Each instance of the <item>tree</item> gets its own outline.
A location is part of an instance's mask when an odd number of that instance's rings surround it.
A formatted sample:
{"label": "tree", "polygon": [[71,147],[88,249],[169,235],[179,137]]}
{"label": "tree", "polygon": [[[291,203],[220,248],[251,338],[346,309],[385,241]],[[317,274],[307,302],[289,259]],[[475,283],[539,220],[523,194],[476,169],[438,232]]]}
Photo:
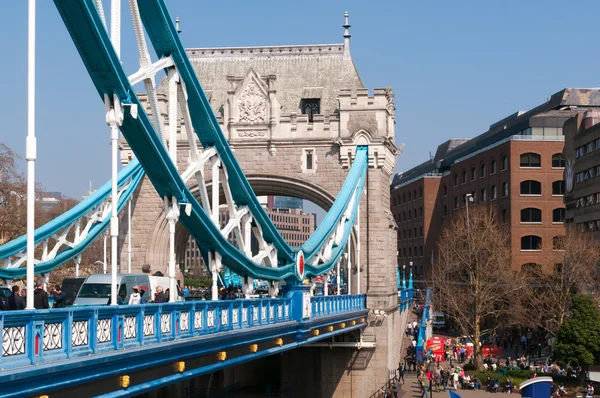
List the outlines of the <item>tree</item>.
{"label": "tree", "polygon": [[554,359],[558,362],[565,366],[568,364],[581,366],[585,372],[589,367],[600,360],[600,312],[598,305],[592,297],[588,295],[578,295],[573,298],[573,306],[570,315],[559,328],[557,334],[557,341],[554,352]]}
{"label": "tree", "polygon": [[26,211],[26,181],[22,173],[18,172],[17,161],[21,158],[4,143],[0,143],[0,244],[16,238],[25,233],[27,220]]}
{"label": "tree", "polygon": [[434,270],[435,274],[436,295],[439,299],[438,303],[456,323],[464,335],[470,338],[474,345],[475,364],[479,370],[483,369],[483,361],[480,342],[483,335],[494,332],[499,326],[507,326],[514,314],[523,285],[520,278],[516,278],[511,266],[511,254],[508,230],[498,223],[495,212],[489,207],[478,206],[470,209],[470,214],[463,212],[452,222],[444,227],[438,247],[439,255],[439,262]]}
{"label": "tree", "polygon": [[524,312],[525,320],[532,326],[541,328],[555,337],[558,329],[568,317],[574,295],[584,293],[592,293],[596,287],[597,276],[596,271],[597,264],[600,263],[600,248],[595,240],[589,234],[579,231],[574,228],[568,228],[565,236],[555,238],[553,251],[549,252],[545,264],[541,267],[530,268],[524,275],[528,279],[527,292],[524,296],[525,307],[529,310]]}

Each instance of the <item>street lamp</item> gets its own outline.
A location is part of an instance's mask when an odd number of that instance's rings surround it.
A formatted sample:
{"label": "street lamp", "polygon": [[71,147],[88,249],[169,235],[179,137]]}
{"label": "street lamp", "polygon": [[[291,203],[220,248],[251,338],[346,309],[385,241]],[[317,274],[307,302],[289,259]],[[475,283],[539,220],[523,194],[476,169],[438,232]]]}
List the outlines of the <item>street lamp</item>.
{"label": "street lamp", "polygon": [[406,288],[406,277],[405,272],[406,268],[406,264],[403,264],[403,272],[402,287],[405,288]]}
{"label": "street lamp", "polygon": [[410,270],[409,288],[410,289],[414,288],[413,287],[413,262],[411,261],[409,262]]}
{"label": "street lamp", "polygon": [[466,197],[466,207],[467,227],[467,231],[469,243],[470,246],[470,228],[469,209],[469,203],[474,203],[474,198],[472,194],[468,193],[465,197]]}

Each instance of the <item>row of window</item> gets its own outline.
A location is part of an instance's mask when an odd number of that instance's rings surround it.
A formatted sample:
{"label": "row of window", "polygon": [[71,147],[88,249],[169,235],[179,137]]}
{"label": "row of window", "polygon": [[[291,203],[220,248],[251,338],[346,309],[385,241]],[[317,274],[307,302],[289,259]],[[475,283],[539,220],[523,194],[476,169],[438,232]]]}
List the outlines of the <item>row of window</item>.
{"label": "row of window", "polygon": [[[401,218],[399,213],[396,219],[397,222],[404,222],[408,220],[409,221],[414,218],[415,220],[417,217],[417,210],[416,208],[411,211],[411,210],[406,211],[402,213],[402,218]],[[419,207],[419,212],[418,217],[422,218],[423,216],[423,207]],[[408,213],[408,218],[407,216]]]}
{"label": "row of window", "polygon": [[600,139],[597,139],[589,142],[577,148],[576,147],[576,152],[575,156],[577,160],[578,159],[594,151],[600,149]]}
{"label": "row of window", "polygon": [[[412,229],[410,228],[403,230],[402,233],[398,232],[398,238],[401,239],[410,239],[419,237],[423,237],[423,227],[421,226],[419,230],[419,235],[417,235],[417,229],[416,227]],[[407,233],[408,230],[408,235]]]}
{"label": "row of window", "polygon": [[392,200],[393,202],[393,206],[395,206],[415,200],[419,199],[423,197],[423,188],[419,186],[418,195],[417,197],[417,191],[416,189],[412,191],[408,191],[408,193],[403,193],[402,196],[395,197],[394,196]]}
{"label": "row of window", "polygon": [[570,204],[566,207],[570,209],[577,208],[575,209],[581,208],[592,205],[599,204],[600,204],[600,193],[594,193],[596,194],[591,194],[584,197],[579,198],[575,200],[574,205]]}
{"label": "row of window", "polygon": [[[490,170],[489,175],[494,175],[497,170],[496,160],[492,159],[490,162]],[[483,178],[487,176],[487,165],[483,162],[480,167],[480,178]],[[505,154],[502,157],[502,171],[507,170],[508,168],[508,158]],[[477,171],[475,167],[471,167],[470,180],[473,181],[477,178]],[[467,184],[467,171],[462,171],[462,184]],[[459,175],[455,173],[454,176],[454,186],[459,186]],[[448,187],[444,186],[444,197],[447,193],[447,188]]]}
{"label": "row of window", "polygon": [[[542,250],[542,238],[538,236],[533,235],[529,235],[521,238],[521,250],[526,251],[538,251]],[[552,246],[553,250],[564,250],[564,236],[554,236],[553,239]]]}
{"label": "row of window", "polygon": [[595,178],[600,177],[600,165],[598,165],[578,173],[575,176],[575,180],[578,184],[579,183],[586,181],[586,180]]}
{"label": "row of window", "polygon": [[[539,181],[531,180],[527,180],[520,183],[520,195],[541,195],[542,193],[541,183]],[[552,195],[564,195],[565,191],[565,184],[563,180],[559,180],[552,183]]]}
{"label": "row of window", "polygon": [[[497,200],[497,189],[495,185],[492,185],[490,189],[490,201]],[[509,192],[509,186],[507,182],[503,182],[502,185],[502,197],[507,197]],[[487,190],[482,188],[479,202],[482,203],[487,200]],[[460,205],[458,196],[454,196],[454,209],[458,209]],[[477,203],[477,194],[474,190],[470,195],[472,198],[471,203]],[[462,198],[463,205],[466,205],[467,199],[467,194],[464,194]],[[444,215],[447,215],[447,208],[445,205]]]}
{"label": "row of window", "polygon": [[577,224],[577,227],[583,232],[589,232],[600,231],[600,220],[594,220],[596,221],[591,221],[583,223]]}
{"label": "row of window", "polygon": [[[526,223],[542,223],[542,213],[541,209],[535,208],[526,208],[521,210],[521,222]],[[555,208],[552,213],[552,223],[560,223],[564,222],[565,216],[565,208]]]}
{"label": "row of window", "polygon": [[403,249],[399,251],[399,255],[406,258],[409,257],[416,257],[418,256],[423,257],[423,246],[419,246],[420,251],[417,251],[417,246],[414,246],[414,252],[412,247],[404,248]]}

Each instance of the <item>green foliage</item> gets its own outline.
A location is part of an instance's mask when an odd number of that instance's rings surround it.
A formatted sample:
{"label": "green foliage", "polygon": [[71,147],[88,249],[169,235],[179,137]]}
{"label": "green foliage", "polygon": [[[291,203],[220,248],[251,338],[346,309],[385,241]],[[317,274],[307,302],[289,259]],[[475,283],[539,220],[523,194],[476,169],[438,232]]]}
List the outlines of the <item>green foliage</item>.
{"label": "green foliage", "polygon": [[570,316],[560,327],[557,333],[557,341],[554,352],[554,359],[563,365],[570,364],[586,367],[592,365],[600,359],[600,310],[592,297],[581,295],[573,297],[573,307]]}
{"label": "green foliage", "polygon": [[193,278],[185,277],[184,280],[184,284],[185,286],[198,287],[204,287],[211,286],[212,284],[212,279],[210,278]]}

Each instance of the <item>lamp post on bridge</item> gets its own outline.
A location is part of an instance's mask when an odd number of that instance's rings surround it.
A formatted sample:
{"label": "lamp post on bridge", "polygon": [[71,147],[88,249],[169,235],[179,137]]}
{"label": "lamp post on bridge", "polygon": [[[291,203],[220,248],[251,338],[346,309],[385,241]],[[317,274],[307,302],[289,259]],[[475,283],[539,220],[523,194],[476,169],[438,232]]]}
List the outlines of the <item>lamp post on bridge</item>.
{"label": "lamp post on bridge", "polygon": [[27,254],[26,277],[26,286],[29,293],[26,299],[26,309],[34,310],[34,259],[35,243],[34,239],[35,229],[35,169],[36,151],[35,122],[35,20],[36,0],[29,0],[28,5],[28,85],[27,89],[28,95],[28,110],[27,114],[28,130],[26,141],[27,181]]}

